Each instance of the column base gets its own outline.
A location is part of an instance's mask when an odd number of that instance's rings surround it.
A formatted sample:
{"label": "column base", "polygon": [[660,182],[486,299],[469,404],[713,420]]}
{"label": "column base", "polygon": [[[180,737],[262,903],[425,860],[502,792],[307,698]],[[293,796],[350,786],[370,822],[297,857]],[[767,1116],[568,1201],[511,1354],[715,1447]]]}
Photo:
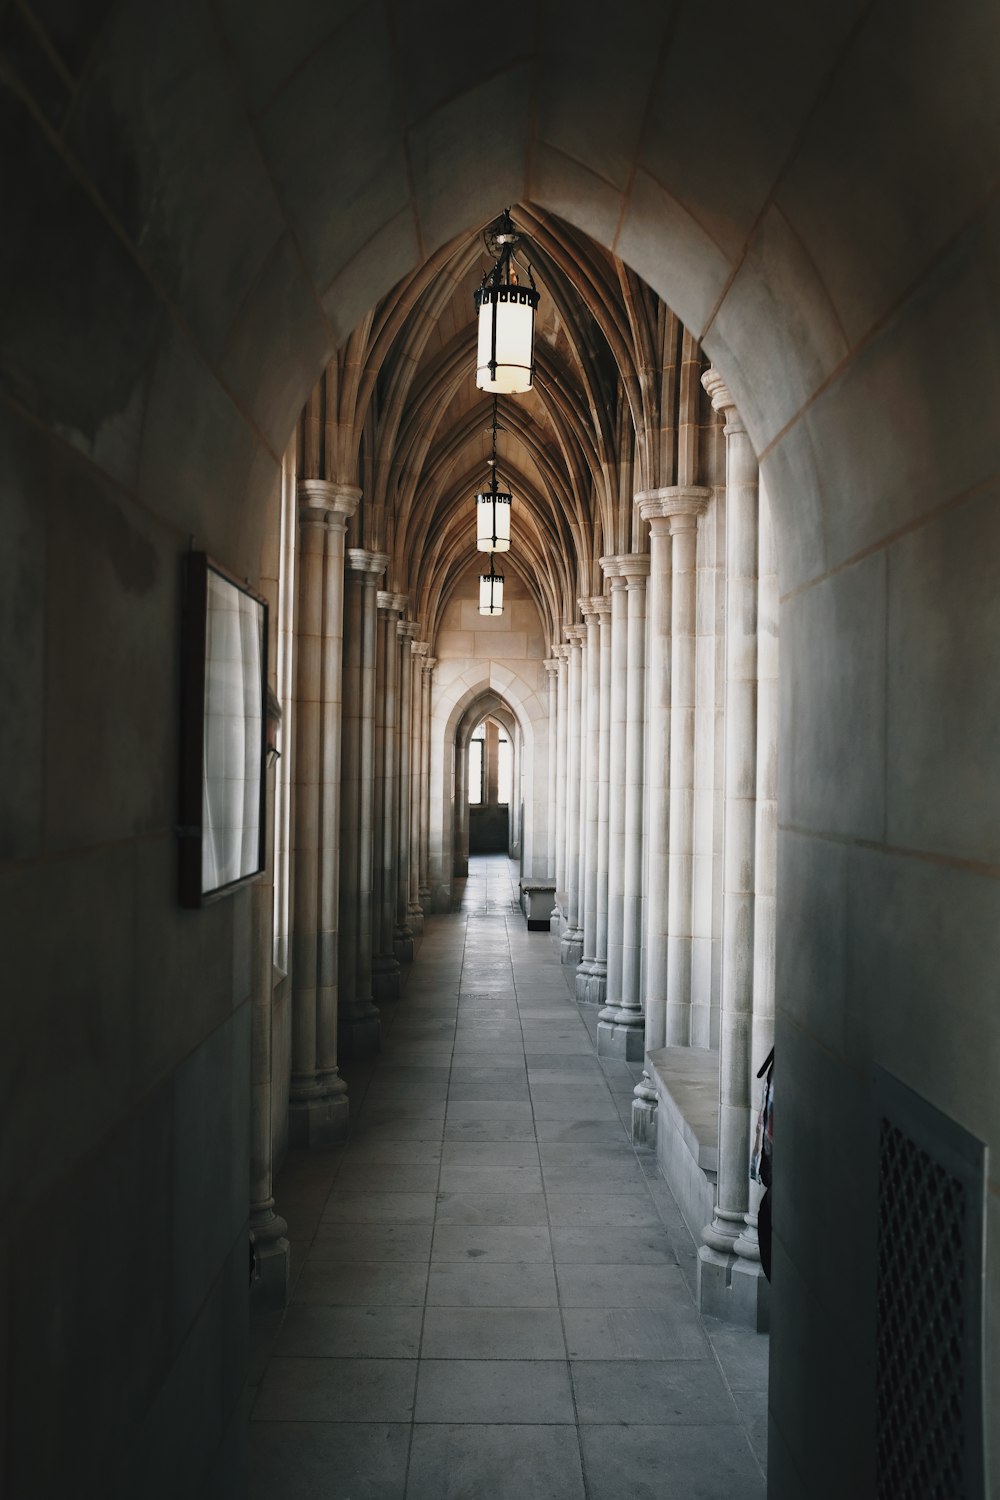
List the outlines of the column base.
{"label": "column base", "polygon": [[646,1147],[655,1150],[657,1142],[657,1118],[659,1101],[657,1091],[650,1081],[648,1073],[644,1071],[643,1081],[635,1086],[632,1110],[632,1137],[633,1145]]}
{"label": "column base", "polygon": [[598,1055],[634,1062],[643,1061],[645,1048],[644,1025],[641,1018],[636,1025],[628,1025],[612,1020],[599,1022],[597,1029],[597,1049]]}
{"label": "column base", "polygon": [[422,884],[418,889],[418,899],[421,910],[425,918],[432,914],[432,896],[431,887]]}
{"label": "column base", "polygon": [[253,1236],[256,1267],[254,1279],[250,1287],[250,1313],[267,1313],[283,1309],[288,1303],[290,1288],[290,1245],[286,1235],[287,1223],[270,1209],[263,1213],[251,1214],[251,1232]]}
{"label": "column base", "polygon": [[341,1057],[356,1060],[371,1057],[379,1052],[381,1044],[381,1018],[377,1010],[373,1006],[370,1012],[353,1016],[341,1016],[338,1022],[338,1052]]}
{"label": "column base", "polygon": [[407,924],[415,938],[422,938],[424,931],[424,911],[421,905],[412,902],[407,909]]}
{"label": "column base", "polygon": [[578,1002],[588,1004],[604,1006],[606,1001],[607,976],[606,965],[601,960],[584,960],[578,968],[576,976],[576,997]]}
{"label": "column base", "polygon": [[560,947],[560,960],[562,965],[577,967],[582,960],[583,948],[583,933],[581,929],[569,927],[562,937]]}
{"label": "column base", "polygon": [[698,1250],[698,1305],[701,1313],[763,1333],[769,1331],[770,1288],[759,1262],[734,1254],[727,1254],[703,1244]]}
{"label": "column base", "polygon": [[407,926],[396,931],[393,940],[393,951],[395,960],[399,965],[412,964],[414,956],[414,940],[412,930]]}
{"label": "column base", "polygon": [[373,996],[376,1005],[400,1000],[400,966],[395,956],[380,955],[373,962],[372,980]]}
{"label": "column base", "polygon": [[349,1128],[349,1106],[346,1086],[340,1092],[317,1095],[317,1097],[291,1101],[289,1107],[289,1141],[292,1145],[309,1148],[320,1146],[345,1138]]}

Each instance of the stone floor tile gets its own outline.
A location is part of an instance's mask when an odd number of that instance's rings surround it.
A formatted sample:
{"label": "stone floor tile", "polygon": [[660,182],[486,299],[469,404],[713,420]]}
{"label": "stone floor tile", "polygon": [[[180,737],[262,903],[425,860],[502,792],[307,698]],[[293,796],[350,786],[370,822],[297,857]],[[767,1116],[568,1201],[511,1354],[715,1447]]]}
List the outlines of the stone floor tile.
{"label": "stone floor tile", "polygon": [[501,1263],[480,1261],[476,1264],[432,1263],[427,1289],[427,1306],[503,1307],[557,1307],[556,1283],[551,1264],[527,1263]]}
{"label": "stone floor tile", "polygon": [[404,1500],[411,1429],[407,1423],[299,1422],[265,1422],[251,1423],[250,1446],[250,1500],[368,1500]]}
{"label": "stone floor tile", "polygon": [[533,1091],[532,1108],[536,1121],[556,1121],[566,1123],[584,1120],[591,1122],[599,1120],[620,1124],[620,1118],[610,1093],[606,1091],[598,1098],[588,1097],[586,1101],[560,1095],[556,1096],[542,1088]]}
{"label": "stone floor tile", "polygon": [[459,1078],[449,1086],[448,1103],[484,1101],[509,1102],[528,1102],[530,1098],[526,1076],[522,1073],[516,1073],[509,1078],[499,1071],[489,1079],[485,1078],[480,1082],[470,1082]]}
{"label": "stone floor tile", "polygon": [[678,1303],[688,1306],[689,1294],[678,1266],[640,1266],[628,1264],[573,1265],[560,1264],[556,1266],[560,1305],[564,1307],[621,1307],[669,1309]]}
{"label": "stone floor tile", "polygon": [[637,1425],[737,1423],[738,1411],[714,1360],[689,1361],[617,1361],[573,1361],[571,1369],[579,1423],[617,1423]]}
{"label": "stone floor tile", "polygon": [[580,1431],[589,1500],[736,1500],[764,1500],[764,1482],[742,1429],[716,1426],[594,1426],[583,1426]]}
{"label": "stone floor tile", "polygon": [[312,1243],[310,1263],[386,1261],[399,1262],[429,1260],[433,1227],[428,1223],[409,1224],[373,1224],[327,1223],[320,1226]]}
{"label": "stone floor tile", "polygon": [[295,1288],[293,1301],[318,1305],[421,1305],[424,1300],[428,1270],[428,1262],[391,1262],[387,1261],[348,1263],[314,1261],[310,1255]]}
{"label": "stone floor tile", "polygon": [[440,1162],[442,1153],[441,1143],[439,1139],[429,1141],[417,1139],[405,1140],[366,1137],[362,1135],[349,1143],[345,1160],[355,1164],[360,1162],[393,1165],[428,1165]]}
{"label": "stone floor tile", "polygon": [[593,1226],[589,1227],[559,1227],[552,1230],[552,1249],[555,1262],[591,1264],[609,1263],[652,1264],[676,1264],[676,1258],[669,1238],[664,1230],[652,1226],[638,1227]]}
{"label": "stone floor tile", "polygon": [[420,1361],[414,1413],[414,1422],[475,1423],[574,1424],[575,1417],[568,1363],[561,1361],[432,1360],[425,1357]]}
{"label": "stone floor tile", "polygon": [[436,1219],[437,1224],[471,1224],[525,1226],[547,1225],[548,1220],[545,1196],[541,1193],[521,1193],[517,1194],[480,1192],[476,1193],[442,1193],[438,1195]]}
{"label": "stone floor tile", "polygon": [[531,1124],[533,1120],[532,1107],[529,1101],[484,1100],[472,1101],[449,1100],[447,1114],[448,1124],[461,1120],[483,1120],[496,1119]]}
{"label": "stone floor tile", "polygon": [[718,1319],[705,1317],[704,1324],[708,1337],[731,1386],[742,1389],[767,1389],[768,1378],[769,1340],[750,1329],[727,1324]]}
{"label": "stone floor tile", "polygon": [[618,1145],[629,1142],[620,1120],[616,1118],[607,1118],[562,1120],[536,1119],[535,1131],[539,1143],[546,1142],[570,1144],[586,1143]]}
{"label": "stone floor tile", "polygon": [[350,1191],[378,1193],[417,1193],[432,1192],[437,1189],[439,1168],[436,1163],[427,1165],[409,1164],[398,1165],[358,1160],[348,1154],[334,1182],[334,1192]]}
{"label": "stone floor tile", "polygon": [[474,1308],[428,1307],[425,1311],[421,1349],[421,1357],[448,1359],[564,1359],[566,1352],[565,1338],[559,1312],[554,1309],[491,1307]]}
{"label": "stone floor tile", "polygon": [[538,1147],[533,1143],[473,1142],[445,1140],[441,1159],[444,1166],[494,1166],[503,1167],[538,1166],[539,1160]]}
{"label": "stone floor tile", "polygon": [[583,1500],[584,1491],[576,1429],[566,1426],[469,1425],[453,1426],[422,1425],[414,1428],[406,1500],[506,1500]]}
{"label": "stone floor tile", "polygon": [[544,1190],[548,1193],[561,1194],[638,1196],[645,1202],[649,1201],[648,1189],[641,1170],[634,1164],[623,1163],[619,1168],[612,1168],[601,1162],[590,1169],[580,1166],[543,1166]]}
{"label": "stone floor tile", "polygon": [[347,1357],[415,1359],[419,1353],[423,1312],[422,1306],[319,1306],[293,1303],[288,1308],[274,1347],[274,1353],[280,1355],[310,1357]]}
{"label": "stone floor tile", "polygon": [[593,1055],[543,1051],[536,1051],[525,1046],[529,1077],[536,1074],[542,1077],[553,1074],[563,1077],[567,1075],[573,1078],[601,1078],[601,1068],[599,1062]]}
{"label": "stone floor tile", "polygon": [[527,1120],[507,1120],[492,1118],[455,1119],[450,1114],[445,1121],[444,1141],[519,1142],[534,1142],[536,1133],[529,1114]]}
{"label": "stone floor tile", "polygon": [[555,1192],[550,1188],[547,1193],[547,1201],[552,1227],[642,1226],[659,1227],[661,1220],[647,1194],[613,1194],[606,1192],[582,1194],[576,1191],[565,1193]]}
{"label": "stone floor tile", "polygon": [[416,1360],[308,1358],[276,1357],[271,1360],[252,1412],[253,1421],[380,1422],[408,1422],[412,1415],[417,1366]]}
{"label": "stone floor tile", "polygon": [[543,1226],[507,1226],[447,1225],[439,1223],[435,1228],[431,1256],[432,1262],[449,1262],[462,1263],[475,1260],[499,1262],[552,1262],[552,1248],[548,1229]]}
{"label": "stone floor tile", "polygon": [[439,1192],[455,1193],[479,1192],[501,1194],[536,1193],[542,1192],[542,1173],[536,1162],[536,1165],[507,1166],[451,1165],[443,1164],[440,1170]]}
{"label": "stone floor tile", "polygon": [[766,1385],[748,1390],[733,1389],[732,1393],[743,1425],[747,1433],[748,1439],[760,1465],[766,1469],[767,1459],[768,1417],[768,1394]]}
{"label": "stone floor tile", "polygon": [[564,1308],[562,1313],[568,1356],[572,1359],[597,1360],[704,1360],[711,1357],[711,1349],[694,1305],[677,1299],[669,1309],[656,1311],[646,1308]]}
{"label": "stone floor tile", "polygon": [[437,1198],[435,1193],[365,1193],[352,1191],[332,1193],[324,1211],[321,1222],[388,1223],[415,1223],[431,1221],[434,1217]]}

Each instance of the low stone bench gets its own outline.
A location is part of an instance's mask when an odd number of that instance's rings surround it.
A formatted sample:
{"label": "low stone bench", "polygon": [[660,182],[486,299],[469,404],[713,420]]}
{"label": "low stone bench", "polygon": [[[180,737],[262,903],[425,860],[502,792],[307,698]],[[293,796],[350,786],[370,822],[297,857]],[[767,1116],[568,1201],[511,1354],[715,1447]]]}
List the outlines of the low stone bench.
{"label": "low stone bench", "polygon": [[550,918],[555,902],[555,882],[538,879],[521,879],[520,884],[522,908],[526,916],[528,931],[549,931]]}

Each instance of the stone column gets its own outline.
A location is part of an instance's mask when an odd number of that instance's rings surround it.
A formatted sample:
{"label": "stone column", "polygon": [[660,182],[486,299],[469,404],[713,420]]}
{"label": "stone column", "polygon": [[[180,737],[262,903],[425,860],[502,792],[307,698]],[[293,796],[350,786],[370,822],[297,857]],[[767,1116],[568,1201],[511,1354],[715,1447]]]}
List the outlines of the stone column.
{"label": "stone column", "polygon": [[694,774],[697,541],[698,517],[705,513],[712,491],[691,486],[662,492],[664,509],[669,508],[672,543],[671,620],[671,662],[668,925],[666,1045],[674,1046],[691,1044],[691,984]]}
{"label": "stone column", "polygon": [[431,714],[432,675],[438,660],[429,655],[423,658],[421,669],[421,689],[422,705],[420,817],[420,853],[419,898],[425,915],[430,914],[432,898],[429,877],[430,810],[431,795],[430,780],[432,719]]}
{"label": "stone column", "polygon": [[393,951],[399,964],[413,962],[413,931],[409,924],[411,803],[412,684],[413,680],[412,644],[419,627],[416,622],[401,620],[396,627],[399,662],[399,709],[396,841],[396,906],[393,939]]}
{"label": "stone column", "polygon": [[756,713],[758,570],[758,475],[756,459],[744,426],[718,373],[710,369],[702,379],[715,407],[725,411],[727,536],[723,955],[722,960],[722,1020],[720,1044],[720,1127],[716,1209],[712,1222],[704,1227],[699,1255],[699,1304],[704,1312],[760,1328],[767,1323],[766,1284],[755,1261],[735,1255],[735,1242],[745,1227],[748,1208],[751,1101],[750,1075],[754,964],[754,876],[756,829]]}
{"label": "stone column", "polygon": [[[778,657],[778,578],[771,513],[762,484],[759,490],[757,680],[756,799],[754,872],[755,878],[753,960],[753,1008],[751,1050],[751,1120],[758,1101],[756,1075],[774,1043],[775,938],[777,834]],[[746,1229],[735,1242],[735,1253],[758,1262],[757,1213],[763,1189],[751,1180]]]}
{"label": "stone column", "polygon": [[609,623],[611,642],[608,720],[609,731],[607,841],[607,948],[606,995],[598,1029],[598,1053],[606,1051],[608,1026],[622,1002],[622,967],[624,919],[626,713],[627,671],[627,586],[616,557],[602,557],[600,563],[609,585],[611,611]]}
{"label": "stone column", "polygon": [[344,599],[344,541],[347,523],[360,501],[360,490],[328,481],[304,480],[299,485],[300,548],[295,737],[295,914],[293,934],[293,1052],[290,1100],[290,1138],[298,1144],[317,1144],[341,1136],[347,1130],[347,1091],[338,1071],[338,976],[341,732]]}
{"label": "stone column", "polygon": [[645,769],[646,890],[644,903],[646,950],[645,996],[645,1051],[665,1046],[668,942],[671,607],[671,574],[670,491],[654,490],[637,495],[641,517],[650,524],[650,564],[648,594],[648,663],[646,677],[647,755]]}
{"label": "stone column", "polygon": [[348,795],[356,797],[351,819],[356,841],[354,850],[356,881],[352,903],[355,928],[353,991],[349,1002],[341,1006],[341,1049],[353,1055],[365,1055],[377,1050],[380,1039],[380,1017],[373,1000],[372,961],[374,930],[374,883],[373,879],[375,699],[377,579],[384,573],[389,557],[361,549],[348,549],[350,570],[360,579],[352,606],[352,622],[357,621],[357,697],[356,732],[351,756],[350,777],[344,777],[345,808]]}
{"label": "stone column", "polygon": [[[468,741],[463,740],[455,747],[455,787],[453,873],[457,878],[465,878],[468,874],[469,844],[469,828]],[[483,747],[483,759],[484,801],[486,796],[485,785],[487,765],[485,737]]]}
{"label": "stone column", "polygon": [[415,937],[422,936],[424,929],[424,916],[420,890],[422,800],[422,749],[424,733],[423,708],[423,666],[430,649],[427,641],[414,641],[411,646],[411,720],[410,851],[409,865],[410,875],[408,902],[408,923]]}
{"label": "stone column", "polygon": [[398,618],[406,608],[407,600],[401,595],[379,590],[377,599],[383,642],[384,671],[380,701],[382,734],[381,777],[381,797],[376,799],[375,889],[378,894],[375,950],[373,958],[373,990],[376,1004],[398,1000],[400,991],[400,965],[394,946],[396,924],[398,799],[400,653],[397,632]]}
{"label": "stone column", "polygon": [[567,927],[562,937],[560,953],[562,964],[576,966],[582,957],[583,933],[581,924],[579,879],[581,755],[581,715],[583,698],[582,667],[583,642],[586,636],[586,627],[574,625],[564,628],[569,644],[566,783],[566,857]]}
{"label": "stone column", "polygon": [[559,661],[554,657],[545,660],[543,664],[548,678],[548,720],[547,807],[546,870],[549,878],[555,879],[556,864],[557,816],[557,737],[558,713],[558,683]]}
{"label": "stone column", "polygon": [[555,876],[557,891],[557,904],[561,915],[568,917],[568,897],[566,887],[566,818],[568,775],[567,763],[568,751],[567,742],[569,646],[552,643],[553,655],[558,662],[556,748],[557,776],[556,799],[556,841]]}
{"label": "stone column", "polygon": [[[593,753],[591,789],[597,803],[593,827],[588,833],[588,858],[591,868],[588,878],[588,899],[593,886],[594,907],[593,950],[582,996],[578,977],[577,998],[593,1004],[604,1005],[606,1000],[608,913],[610,714],[611,685],[611,598],[601,594],[590,601],[597,616],[597,730]],[[585,929],[584,959],[587,954],[587,938]]]}
{"label": "stone column", "polygon": [[[583,740],[581,749],[582,811],[580,862],[581,901],[583,914],[583,949],[576,975],[576,999],[582,1002],[592,1002],[591,981],[595,974],[597,951],[598,820],[599,810],[601,675],[600,619],[609,602],[602,596],[580,598],[579,605],[586,627],[584,699],[581,719]],[[599,990],[603,996],[603,971]]]}
{"label": "stone column", "polygon": [[644,865],[645,717],[646,670],[646,585],[649,569],[649,555],[636,553],[618,556],[618,570],[627,587],[625,702],[624,805],[623,844],[621,998],[618,1008],[602,1017],[605,1029],[598,1025],[598,1052],[640,1062],[644,1054],[644,1014],[642,1008],[641,972]]}

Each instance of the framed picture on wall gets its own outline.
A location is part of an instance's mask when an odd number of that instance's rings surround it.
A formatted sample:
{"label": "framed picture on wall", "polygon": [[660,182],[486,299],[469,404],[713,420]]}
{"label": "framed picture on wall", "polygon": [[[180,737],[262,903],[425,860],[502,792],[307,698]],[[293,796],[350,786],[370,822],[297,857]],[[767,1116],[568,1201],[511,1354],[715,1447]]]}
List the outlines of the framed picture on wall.
{"label": "framed picture on wall", "polygon": [[268,603],[204,553],[192,552],[183,559],[179,856],[179,893],[182,906],[196,908],[238,889],[265,869],[266,725],[264,712],[267,675]]}

